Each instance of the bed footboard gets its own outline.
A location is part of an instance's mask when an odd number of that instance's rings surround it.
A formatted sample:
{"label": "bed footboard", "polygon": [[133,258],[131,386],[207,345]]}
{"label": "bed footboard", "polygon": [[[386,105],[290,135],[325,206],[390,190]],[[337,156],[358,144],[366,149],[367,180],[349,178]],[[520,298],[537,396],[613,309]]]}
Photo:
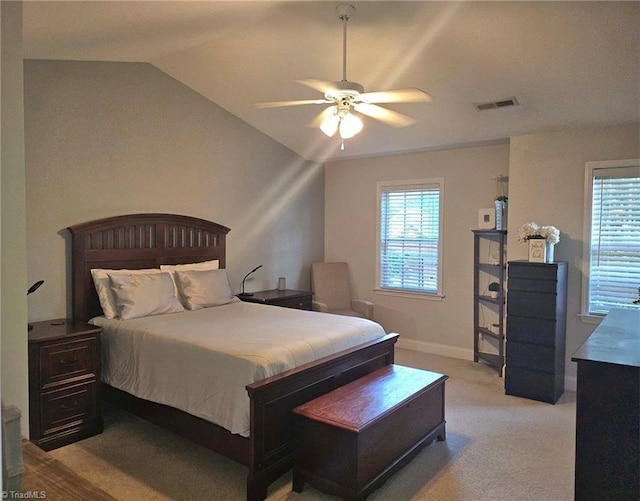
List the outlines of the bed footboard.
{"label": "bed footboard", "polygon": [[379,340],[373,341],[249,385],[247,389],[250,398],[251,426],[250,433],[251,453],[247,483],[247,501],[261,501],[266,498],[268,486],[292,467],[294,448],[294,417],[291,411],[299,405],[361,377],[379,368],[394,362],[394,346],[398,338],[398,334],[389,334]]}

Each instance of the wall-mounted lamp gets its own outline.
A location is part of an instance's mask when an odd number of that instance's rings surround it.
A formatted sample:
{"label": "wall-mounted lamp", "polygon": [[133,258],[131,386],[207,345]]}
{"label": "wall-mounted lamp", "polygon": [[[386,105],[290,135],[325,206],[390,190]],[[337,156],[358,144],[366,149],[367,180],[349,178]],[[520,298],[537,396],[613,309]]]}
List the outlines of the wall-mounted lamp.
{"label": "wall-mounted lamp", "polygon": [[29,288],[27,292],[27,295],[29,295],[34,292],[43,285],[44,281],[45,280],[40,280],[36,282],[30,287]]}
{"label": "wall-mounted lamp", "polygon": [[[44,281],[45,280],[40,280],[36,282],[29,288],[28,287],[27,296],[31,294],[41,287],[43,285]],[[33,329],[33,325],[32,324],[28,324],[28,330],[32,330]]]}

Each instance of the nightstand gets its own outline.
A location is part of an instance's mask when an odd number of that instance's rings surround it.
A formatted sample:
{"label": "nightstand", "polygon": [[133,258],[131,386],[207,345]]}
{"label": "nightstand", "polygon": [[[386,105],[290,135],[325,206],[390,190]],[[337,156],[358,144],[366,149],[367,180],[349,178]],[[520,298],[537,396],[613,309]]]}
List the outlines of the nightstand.
{"label": "nightstand", "polygon": [[307,310],[311,310],[311,306],[313,293],[308,291],[292,290],[287,289],[285,290],[269,290],[256,292],[251,296],[237,295],[242,301],[265,304],[297,309]]}
{"label": "nightstand", "polygon": [[44,450],[51,450],[100,433],[104,430],[99,396],[100,360],[100,339],[101,329],[83,322],[79,322],[68,319],[59,319],[33,323],[33,327],[28,333],[29,390],[29,416],[30,440]]}

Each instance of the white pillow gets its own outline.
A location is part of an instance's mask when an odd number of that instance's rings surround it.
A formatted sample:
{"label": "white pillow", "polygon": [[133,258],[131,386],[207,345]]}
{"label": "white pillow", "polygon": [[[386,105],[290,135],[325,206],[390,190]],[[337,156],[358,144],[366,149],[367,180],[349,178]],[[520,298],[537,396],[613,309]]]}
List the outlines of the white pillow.
{"label": "white pillow", "polygon": [[111,319],[117,317],[117,307],[115,298],[111,286],[109,275],[113,275],[124,274],[128,275],[137,274],[145,274],[162,273],[160,269],[152,268],[154,269],[143,269],[135,270],[121,269],[117,270],[107,269],[92,269],[91,273],[103,312],[106,318]]}
{"label": "white pillow", "polygon": [[124,320],[154,315],[184,311],[183,306],[174,294],[174,285],[169,273],[152,273],[148,274],[109,274],[112,289],[117,305],[117,318]]}
{"label": "white pillow", "polygon": [[176,271],[175,278],[182,302],[187,309],[192,310],[222,305],[240,300],[233,294],[229,284],[226,269],[221,269],[217,270],[198,270]]}
{"label": "white pillow", "polygon": [[211,260],[202,262],[194,263],[171,265],[161,265],[160,268],[161,271],[166,271],[170,272],[175,286],[175,296],[180,297],[177,284],[176,285],[175,272],[177,271],[204,270],[219,269],[219,260]]}

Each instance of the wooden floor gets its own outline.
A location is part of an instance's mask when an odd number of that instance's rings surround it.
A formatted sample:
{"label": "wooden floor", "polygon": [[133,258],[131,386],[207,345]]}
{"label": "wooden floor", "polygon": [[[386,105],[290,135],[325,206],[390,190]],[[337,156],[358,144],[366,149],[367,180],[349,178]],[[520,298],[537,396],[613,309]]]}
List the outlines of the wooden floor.
{"label": "wooden floor", "polygon": [[40,497],[46,496],[47,501],[118,501],[105,492],[74,472],[59,461],[49,455],[31,442],[23,440],[23,451],[24,473],[22,485],[22,492],[29,493],[42,493]]}

